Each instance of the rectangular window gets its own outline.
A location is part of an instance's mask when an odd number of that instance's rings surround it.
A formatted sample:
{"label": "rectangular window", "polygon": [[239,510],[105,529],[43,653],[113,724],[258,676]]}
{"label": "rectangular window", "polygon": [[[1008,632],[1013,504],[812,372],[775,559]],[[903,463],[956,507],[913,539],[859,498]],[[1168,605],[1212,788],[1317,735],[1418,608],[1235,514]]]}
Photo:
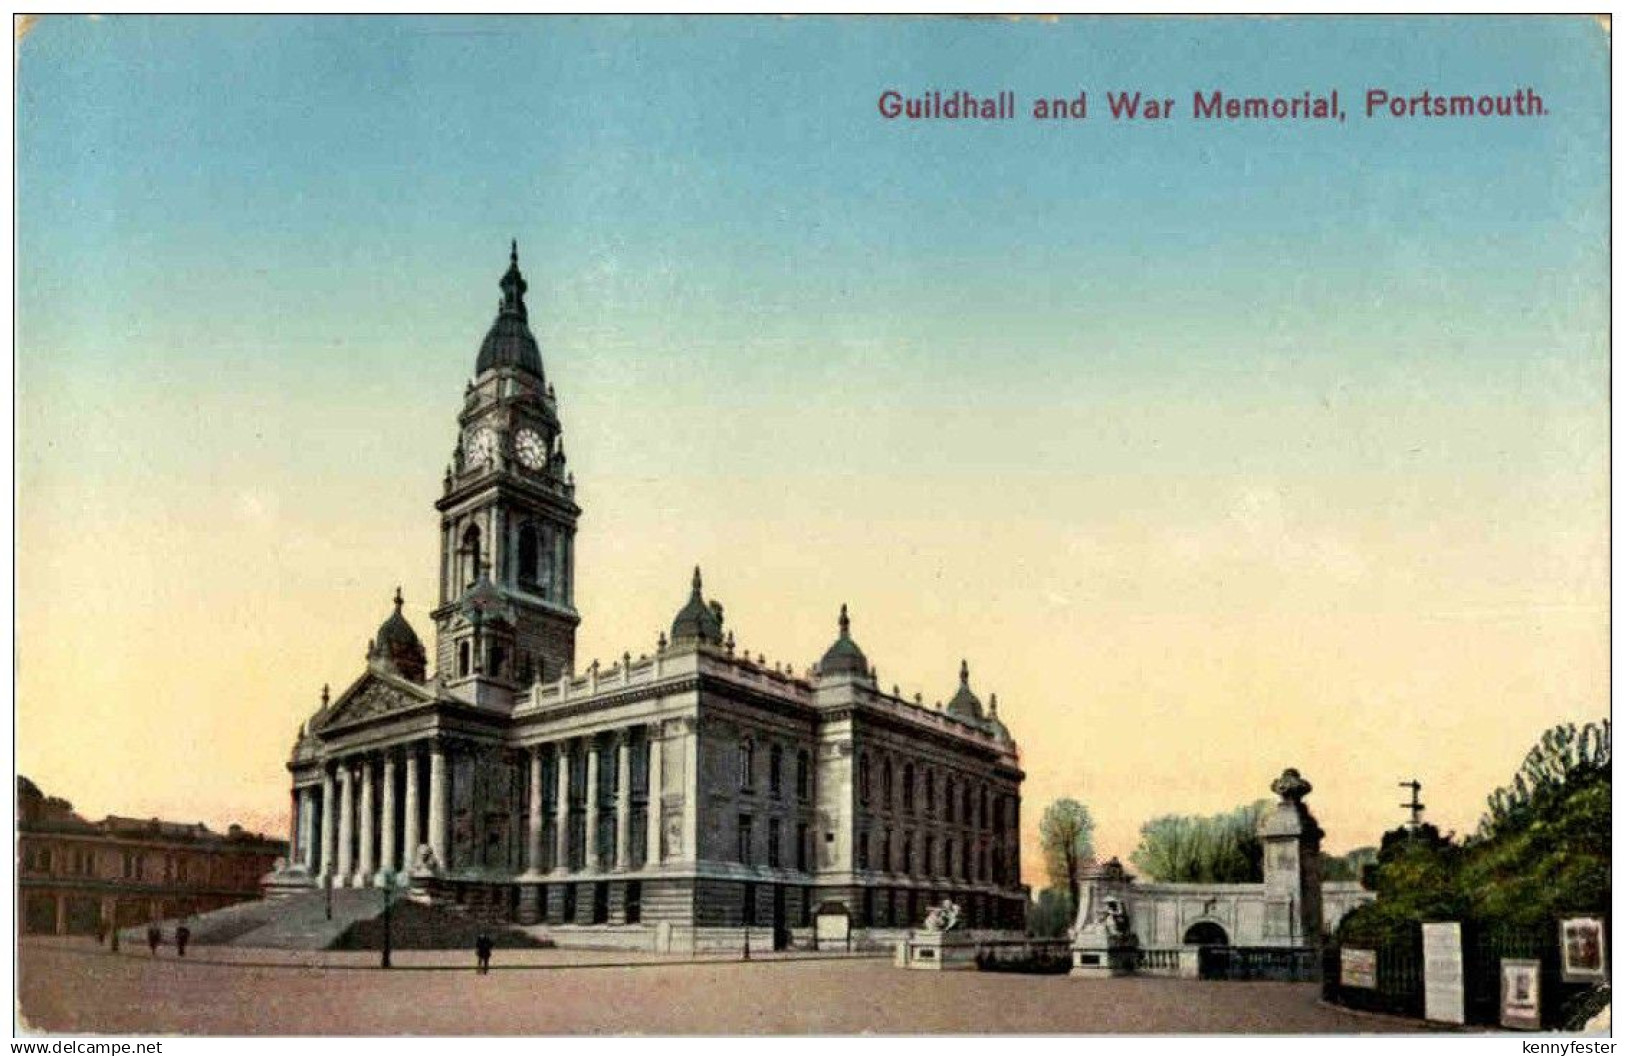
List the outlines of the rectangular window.
{"label": "rectangular window", "polygon": [[810,755],[805,749],[797,752],[796,791],[798,800],[805,801],[810,798]]}
{"label": "rectangular window", "polygon": [[779,818],[769,819],[768,830],[768,845],[767,849],[768,863],[769,867],[777,867],[781,865],[780,856],[781,824]]}
{"label": "rectangular window", "polygon": [[752,827],[753,823],[751,816],[747,814],[741,814],[738,818],[737,843],[737,858],[740,863],[747,865],[751,864]]}
{"label": "rectangular window", "polygon": [[775,798],[781,798],[783,789],[783,755],[782,750],[777,744],[770,749],[770,793]]}
{"label": "rectangular window", "polygon": [[884,871],[890,871],[892,867],[892,834],[890,829],[886,829],[883,833],[880,854],[880,868]]}
{"label": "rectangular window", "polygon": [[799,822],[796,829],[796,868],[804,872],[808,870],[809,843],[808,836],[808,824]]}
{"label": "rectangular window", "polygon": [[935,875],[935,837],[926,835],[924,842],[923,859],[923,873],[927,876]]}
{"label": "rectangular window", "polygon": [[869,837],[867,833],[860,833],[858,840],[858,868],[863,869],[869,869]]}
{"label": "rectangular window", "polygon": [[754,747],[751,739],[747,738],[738,743],[738,782],[740,790],[750,790],[753,786],[753,763]]}

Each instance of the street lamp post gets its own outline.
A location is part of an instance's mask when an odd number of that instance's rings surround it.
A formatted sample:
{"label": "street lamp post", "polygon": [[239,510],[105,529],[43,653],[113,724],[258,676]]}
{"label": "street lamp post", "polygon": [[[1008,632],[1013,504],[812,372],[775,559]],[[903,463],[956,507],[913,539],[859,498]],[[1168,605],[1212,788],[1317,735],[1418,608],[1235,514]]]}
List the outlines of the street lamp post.
{"label": "street lamp post", "polygon": [[395,883],[395,872],[386,868],[382,873],[383,885],[383,936],[380,967],[384,969],[391,969],[392,937],[392,919],[391,914]]}
{"label": "street lamp post", "polygon": [[326,875],[324,888],[325,894],[325,916],[328,921],[332,921],[333,909],[333,875],[330,870]]}

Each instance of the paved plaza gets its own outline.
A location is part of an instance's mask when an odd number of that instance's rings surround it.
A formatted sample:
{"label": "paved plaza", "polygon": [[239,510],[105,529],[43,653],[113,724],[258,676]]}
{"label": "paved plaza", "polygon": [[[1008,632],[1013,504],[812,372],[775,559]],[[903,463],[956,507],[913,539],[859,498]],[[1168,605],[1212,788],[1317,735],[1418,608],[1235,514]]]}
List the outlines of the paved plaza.
{"label": "paved plaza", "polygon": [[396,972],[364,968],[376,954],[322,955],[326,964],[301,967],[295,956],[237,950],[230,962],[207,948],[180,962],[169,947],[155,960],[141,950],[112,955],[88,942],[24,941],[19,950],[21,1026],[45,1032],[228,1034],[764,1034],[1057,1033],[1350,1033],[1415,1030],[1405,1021],[1354,1015],[1320,1004],[1314,984],[1216,983],[1147,978],[1082,981],[1059,976],[901,970],[884,959],[798,959],[672,963],[645,956],[574,951],[498,951],[497,968],[485,977],[453,966],[472,960],[470,954],[414,952],[401,955]]}

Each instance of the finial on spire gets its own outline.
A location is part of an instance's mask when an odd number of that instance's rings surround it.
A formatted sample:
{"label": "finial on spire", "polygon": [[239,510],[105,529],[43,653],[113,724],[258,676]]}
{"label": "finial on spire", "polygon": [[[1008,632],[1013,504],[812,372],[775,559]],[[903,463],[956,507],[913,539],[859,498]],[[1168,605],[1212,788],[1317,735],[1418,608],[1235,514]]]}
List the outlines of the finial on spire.
{"label": "finial on spire", "polygon": [[321,703],[323,708],[327,707],[329,703],[330,697],[329,685],[324,683],[321,693]]}
{"label": "finial on spire", "polygon": [[692,579],[692,591],[694,596],[698,598],[701,594],[702,582],[701,567],[696,565],[693,572]]}
{"label": "finial on spire", "polygon": [[991,716],[997,717],[998,705],[997,693],[990,694],[989,707]]}
{"label": "finial on spire", "polygon": [[966,660],[962,659],[959,677],[962,686],[968,685],[968,664]]}
{"label": "finial on spire", "polygon": [[840,637],[844,639],[849,638],[850,619],[849,619],[847,606],[844,602],[841,606],[838,622]]}
{"label": "finial on spire", "polygon": [[403,606],[403,597],[400,585],[397,585],[394,595],[393,602],[395,610],[398,615],[401,611]]}
{"label": "finial on spire", "polygon": [[515,238],[511,240],[511,247],[510,260],[513,265],[517,266],[517,239]]}

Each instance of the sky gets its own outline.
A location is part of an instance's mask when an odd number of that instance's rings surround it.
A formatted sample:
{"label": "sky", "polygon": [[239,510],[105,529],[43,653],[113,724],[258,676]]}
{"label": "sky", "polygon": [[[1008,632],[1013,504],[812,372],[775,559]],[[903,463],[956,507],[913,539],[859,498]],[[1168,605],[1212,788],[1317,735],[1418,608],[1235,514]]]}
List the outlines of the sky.
{"label": "sky", "polygon": [[[743,647],[803,669],[828,647],[842,602],[883,686],[947,700],[962,657],[1022,748],[1026,879],[1042,884],[1036,825],[1046,803],[1073,796],[1092,809],[1099,853],[1127,857],[1152,816],[1223,811],[1262,796],[1284,766],[1302,769],[1332,852],[1370,844],[1403,819],[1401,780],[1420,779],[1431,821],[1465,834],[1546,727],[1608,714],[1608,35],[1588,18],[579,19],[62,17],[40,20],[16,49],[16,768],[81,810],[286,830],[288,750],[325,684],[348,685],[398,583],[418,633],[430,638],[439,490],[463,393],[515,237],[578,491],[579,659],[651,651],[700,564]],[[1085,121],[907,122],[880,118],[879,93],[960,90],[1090,98]],[[1526,119],[1365,119],[1367,89],[1397,94],[1539,92],[1547,113]],[[1292,97],[1337,89],[1346,122],[1207,122],[1189,118],[1193,91]],[[1104,93],[1125,90],[1177,100],[1170,122],[1112,122]]]}

